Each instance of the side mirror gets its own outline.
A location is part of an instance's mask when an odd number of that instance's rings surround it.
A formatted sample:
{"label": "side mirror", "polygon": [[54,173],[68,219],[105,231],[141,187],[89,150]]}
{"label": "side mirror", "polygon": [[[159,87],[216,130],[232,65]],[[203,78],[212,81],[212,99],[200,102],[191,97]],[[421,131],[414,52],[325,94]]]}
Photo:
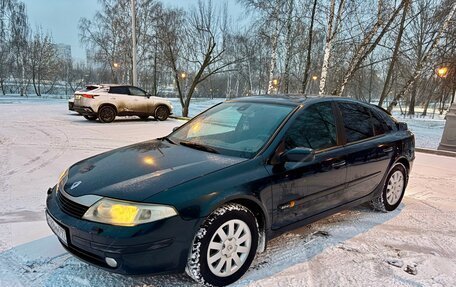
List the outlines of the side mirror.
{"label": "side mirror", "polygon": [[152,95],[149,93],[147,93],[146,96],[148,98],[150,98]]}
{"label": "side mirror", "polygon": [[307,162],[311,161],[315,159],[315,152],[314,150],[310,148],[296,147],[281,154],[279,159],[283,162]]}
{"label": "side mirror", "polygon": [[398,122],[397,124],[398,128],[400,131],[404,131],[408,130],[408,126],[407,123],[403,122]]}

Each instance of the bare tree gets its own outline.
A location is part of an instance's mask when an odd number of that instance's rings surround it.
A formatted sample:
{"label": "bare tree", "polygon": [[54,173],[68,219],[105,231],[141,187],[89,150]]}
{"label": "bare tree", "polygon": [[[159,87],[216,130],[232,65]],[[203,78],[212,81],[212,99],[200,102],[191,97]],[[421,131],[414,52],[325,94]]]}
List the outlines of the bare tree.
{"label": "bare tree", "polygon": [[302,82],[301,93],[303,94],[305,93],[308,80],[309,76],[309,72],[311,63],[312,40],[313,36],[313,32],[315,17],[317,2],[317,0],[314,0],[313,5],[310,23],[308,39],[307,52],[305,68]]}
{"label": "bare tree", "polygon": [[[376,47],[386,33],[398,14],[402,9],[404,5],[407,0],[402,0],[398,6],[391,12],[383,6],[383,1],[380,0],[378,3],[378,12],[376,22],[372,26],[370,30],[366,33],[361,43],[357,48],[349,64],[342,81],[340,85],[334,90],[332,94],[336,95],[341,96],[347,84],[351,79],[359,68],[361,64],[366,58]],[[381,31],[378,33],[379,29]]]}
{"label": "bare tree", "polygon": [[42,33],[40,27],[35,33],[30,44],[30,66],[34,90],[37,96],[41,96],[42,94],[41,86],[45,81],[49,88],[49,89],[43,93],[48,93],[55,83],[57,79],[58,73],[59,63],[55,57],[56,51],[51,39],[50,35]]}
{"label": "bare tree", "polygon": [[379,100],[378,106],[382,106],[383,102],[388,94],[388,87],[390,83],[392,75],[393,75],[394,67],[397,60],[401,43],[402,39],[402,35],[404,31],[405,27],[404,28],[408,8],[410,1],[405,1],[400,24],[392,56],[384,84]]}
{"label": "bare tree", "polygon": [[330,8],[328,18],[328,22],[326,31],[326,39],[324,51],[323,62],[321,72],[319,88],[319,94],[326,94],[326,83],[328,75],[330,56],[331,58],[332,49],[334,41],[340,27],[341,20],[344,10],[345,0],[340,0],[336,15],[335,8],[336,0],[331,0],[330,4]]}
{"label": "bare tree", "polygon": [[225,36],[222,32],[222,23],[221,14],[216,12],[212,5],[212,1],[203,2],[199,0],[197,9],[192,12],[186,20],[184,11],[174,10],[169,11],[162,18],[162,22],[160,28],[161,33],[160,38],[162,42],[166,60],[173,73],[175,83],[182,108],[182,114],[184,117],[188,116],[190,102],[198,85],[214,75],[228,71],[228,67],[235,63],[237,60],[225,61],[224,57],[226,50],[224,43]]}
{"label": "bare tree", "polygon": [[422,72],[427,62],[432,56],[433,51],[435,50],[439,43],[440,38],[443,33],[447,29],[450,22],[455,13],[456,9],[456,2],[451,5],[445,18],[441,26],[438,30],[428,50],[424,54],[421,61],[416,67],[413,74],[411,76],[400,91],[396,94],[392,102],[388,106],[387,110],[390,111],[396,106],[398,102],[409,90],[414,83],[418,78]]}

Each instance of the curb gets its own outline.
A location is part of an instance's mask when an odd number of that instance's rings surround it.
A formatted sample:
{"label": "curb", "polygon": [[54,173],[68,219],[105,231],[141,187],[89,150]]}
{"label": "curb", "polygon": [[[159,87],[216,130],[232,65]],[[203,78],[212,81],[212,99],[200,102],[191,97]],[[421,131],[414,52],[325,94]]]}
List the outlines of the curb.
{"label": "curb", "polygon": [[169,116],[169,118],[181,120],[185,120],[187,121],[191,119],[192,118],[187,117],[177,116],[171,116],[173,115]]}
{"label": "curb", "polygon": [[437,155],[444,156],[452,157],[456,157],[456,152],[446,151],[442,150],[438,150],[422,148],[415,148],[415,151],[418,152],[424,153]]}

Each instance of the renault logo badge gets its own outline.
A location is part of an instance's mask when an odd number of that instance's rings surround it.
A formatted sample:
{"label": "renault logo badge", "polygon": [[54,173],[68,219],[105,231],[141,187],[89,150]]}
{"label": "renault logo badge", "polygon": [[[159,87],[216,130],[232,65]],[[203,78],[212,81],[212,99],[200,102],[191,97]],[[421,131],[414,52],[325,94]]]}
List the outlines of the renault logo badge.
{"label": "renault logo badge", "polygon": [[83,181],[76,181],[78,182],[74,182],[70,188],[72,190],[79,186],[82,182]]}

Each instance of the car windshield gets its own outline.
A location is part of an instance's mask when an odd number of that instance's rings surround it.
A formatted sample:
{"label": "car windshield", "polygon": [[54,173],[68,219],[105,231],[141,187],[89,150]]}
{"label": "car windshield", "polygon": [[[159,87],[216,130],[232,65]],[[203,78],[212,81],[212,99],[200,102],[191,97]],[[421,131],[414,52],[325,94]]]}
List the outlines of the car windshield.
{"label": "car windshield", "polygon": [[185,146],[210,152],[234,156],[249,158],[253,157],[265,144],[285,118],[295,108],[291,106],[267,104],[263,103],[233,102],[226,102],[214,107],[193,119],[187,124],[170,135],[169,139],[174,142]]}

